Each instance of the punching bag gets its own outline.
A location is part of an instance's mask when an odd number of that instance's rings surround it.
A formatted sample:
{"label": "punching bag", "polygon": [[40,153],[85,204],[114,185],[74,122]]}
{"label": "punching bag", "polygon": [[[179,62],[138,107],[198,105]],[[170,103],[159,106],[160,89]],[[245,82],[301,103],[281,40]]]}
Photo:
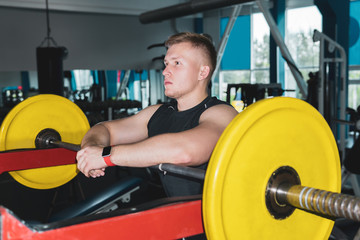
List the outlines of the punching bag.
{"label": "punching bag", "polygon": [[37,65],[38,79],[38,86],[40,94],[54,94],[62,96],[64,95],[64,80],[63,65],[63,61],[66,57],[68,53],[67,49],[64,47],[38,47],[36,50]]}

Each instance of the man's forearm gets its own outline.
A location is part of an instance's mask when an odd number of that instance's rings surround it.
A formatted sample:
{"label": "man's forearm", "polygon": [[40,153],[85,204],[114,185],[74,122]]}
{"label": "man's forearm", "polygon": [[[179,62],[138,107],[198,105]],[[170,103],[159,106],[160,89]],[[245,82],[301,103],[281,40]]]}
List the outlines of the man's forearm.
{"label": "man's forearm", "polygon": [[201,147],[181,137],[176,137],[176,134],[162,134],[137,143],[115,146],[113,147],[111,161],[115,164],[122,166],[137,167],[146,167],[163,163],[170,163],[184,165],[199,165],[208,160],[213,144],[205,145],[205,144]]}
{"label": "man's forearm", "polygon": [[110,144],[110,134],[107,128],[101,123],[98,124],[94,126],[87,132],[82,140],[81,147],[83,148],[87,146],[109,146]]}

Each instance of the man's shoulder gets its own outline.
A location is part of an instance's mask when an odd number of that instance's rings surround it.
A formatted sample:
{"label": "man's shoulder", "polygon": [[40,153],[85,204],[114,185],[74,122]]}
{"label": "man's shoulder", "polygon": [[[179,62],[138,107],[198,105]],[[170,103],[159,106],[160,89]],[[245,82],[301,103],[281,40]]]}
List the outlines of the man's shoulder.
{"label": "man's shoulder", "polygon": [[223,110],[227,111],[234,112],[233,110],[235,110],[236,114],[237,112],[233,107],[233,106],[225,101],[221,100],[216,97],[210,97],[212,98],[208,101],[207,105],[208,108],[212,108],[216,110]]}
{"label": "man's shoulder", "polygon": [[203,118],[213,118],[217,119],[226,117],[227,118],[232,118],[234,117],[239,113],[234,109],[235,108],[226,102],[216,99],[217,104],[212,104],[202,115]]}
{"label": "man's shoulder", "polygon": [[230,104],[224,101],[217,98],[218,97],[213,96],[212,98],[211,96],[207,102],[207,104],[211,106],[220,105],[227,105],[231,106]]}
{"label": "man's shoulder", "polygon": [[138,112],[135,116],[138,117],[150,119],[153,114],[163,105],[161,104],[157,104],[155,105],[151,105]]}
{"label": "man's shoulder", "polygon": [[210,111],[213,112],[222,112],[231,114],[235,114],[235,116],[238,112],[234,109],[234,107],[229,104],[228,105],[225,101],[225,103],[219,103],[221,104],[214,105],[210,108],[208,109],[209,113]]}

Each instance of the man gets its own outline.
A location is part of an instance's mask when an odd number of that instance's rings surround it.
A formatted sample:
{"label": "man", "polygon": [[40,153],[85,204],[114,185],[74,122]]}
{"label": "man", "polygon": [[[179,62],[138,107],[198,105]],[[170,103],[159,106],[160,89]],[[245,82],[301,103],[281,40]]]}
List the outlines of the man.
{"label": "man", "polygon": [[[163,72],[165,89],[165,95],[175,100],[175,104],[167,104],[150,106],[130,117],[100,123],[94,126],[87,132],[82,141],[82,149],[77,153],[78,169],[88,177],[98,177],[105,175],[105,167],[113,165],[135,167],[146,167],[163,163],[169,163],[206,169],[207,163],[218,140],[223,131],[237,113],[235,109],[221,101],[208,96],[208,87],[211,77],[216,65],[216,51],[210,39],[201,34],[187,33],[179,33],[170,37],[165,44],[168,49],[164,60],[165,68]],[[187,179],[166,174],[160,177],[168,196],[193,195],[202,193],[202,183]],[[109,153],[110,157],[103,157]]]}

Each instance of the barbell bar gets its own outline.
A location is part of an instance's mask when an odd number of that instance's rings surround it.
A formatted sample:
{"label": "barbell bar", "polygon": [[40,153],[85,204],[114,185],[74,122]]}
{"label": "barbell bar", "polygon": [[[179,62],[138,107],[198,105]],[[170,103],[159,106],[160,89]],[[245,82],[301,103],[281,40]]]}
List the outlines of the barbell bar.
{"label": "barbell bar", "polygon": [[[266,202],[270,213],[277,219],[283,219],[291,215],[293,211],[293,207],[323,215],[327,217],[341,217],[357,221],[360,221],[360,198],[349,195],[336,193],[299,185],[300,181],[296,171],[290,167],[284,166],[278,169],[272,174],[265,191]],[[205,180],[205,170],[189,167],[176,165],[168,163],[165,163],[153,166],[150,166],[150,168],[161,171],[165,174],[169,173],[184,177],[189,177],[201,180]],[[45,137],[38,137],[37,140],[43,143],[38,146],[45,147],[49,147],[54,146],[63,148],[74,151],[80,151],[82,146],[74,144],[60,141],[50,134],[52,130],[48,129],[42,133],[47,133]]]}
{"label": "barbell bar", "polygon": [[[63,148],[77,152],[81,149],[80,145],[64,142],[59,139],[60,135],[53,129],[46,129],[38,135],[36,144],[38,148],[47,148],[53,146]],[[164,164],[159,164],[154,166],[150,166],[150,168],[161,171],[165,174],[168,172],[179,176],[188,177],[196,179],[204,180],[205,176],[205,170],[199,169],[183,166],[173,165],[175,164],[162,163]]]}
{"label": "barbell bar", "polygon": [[[290,167],[284,166],[276,170],[271,176],[265,191],[266,204],[269,211],[275,218],[280,219],[285,218],[292,214],[294,208],[289,208],[289,206],[312,212],[330,217],[342,217],[360,222],[360,198],[349,195],[335,193],[327,191],[312,188],[300,185],[300,179],[295,170]],[[64,142],[60,140],[60,134],[52,129],[44,129],[36,138],[36,146],[39,148],[47,148],[52,146],[59,147],[74,151],[82,150],[80,145]],[[205,179],[205,170],[171,164],[167,163],[157,165],[149,167],[161,171],[165,174],[168,173],[180,176],[187,177],[203,180]]]}
{"label": "barbell bar", "polygon": [[[295,170],[290,167],[284,166],[278,169],[271,175],[265,193],[266,203],[269,213],[276,219],[284,219],[290,216],[296,208],[322,215],[326,217],[334,218],[342,217],[356,221],[360,221],[360,198],[354,196],[326,191],[300,185],[300,179]],[[82,146],[70,143],[63,142],[56,138],[60,135],[51,129],[46,129],[40,133],[36,139],[36,145],[41,148],[54,146],[63,148],[74,151],[79,151]],[[205,176],[205,170],[165,163],[149,167],[163,172],[185,177],[189,177],[197,179],[204,180]]]}

